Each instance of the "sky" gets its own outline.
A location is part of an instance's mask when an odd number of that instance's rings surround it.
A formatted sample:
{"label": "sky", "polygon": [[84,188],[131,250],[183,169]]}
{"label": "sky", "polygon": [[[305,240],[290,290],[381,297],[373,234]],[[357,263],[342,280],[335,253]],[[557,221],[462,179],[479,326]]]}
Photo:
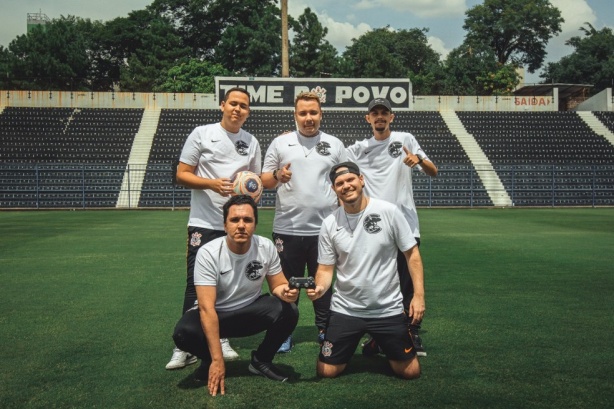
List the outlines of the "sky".
{"label": "sky", "polygon": [[[478,4],[483,4],[482,0],[288,0],[289,14],[297,19],[306,7],[310,7],[324,26],[328,28],[327,40],[336,47],[340,54],[356,38],[368,31],[388,26],[393,29],[429,28],[427,34],[430,46],[444,58],[453,49],[461,45],[466,34],[462,27],[464,23],[466,10]],[[154,0],[0,0],[0,44],[6,48],[13,39],[26,33],[27,14],[43,12],[51,19],[71,15],[94,20],[108,21],[117,17],[126,17],[130,11],[143,9]],[[562,31],[558,36],[551,39],[547,47],[546,62],[555,62],[574,50],[564,44],[569,37],[582,35],[580,29],[586,21],[591,24],[598,30],[606,26],[614,29],[614,0],[549,0],[560,10],[565,21],[562,26]],[[535,74],[525,73],[525,83],[535,83],[540,81],[538,70]]]}

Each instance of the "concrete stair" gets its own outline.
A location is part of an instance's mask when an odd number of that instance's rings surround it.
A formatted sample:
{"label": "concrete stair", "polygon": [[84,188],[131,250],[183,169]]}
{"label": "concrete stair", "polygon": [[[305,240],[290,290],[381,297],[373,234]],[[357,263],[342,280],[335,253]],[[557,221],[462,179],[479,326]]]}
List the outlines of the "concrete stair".
{"label": "concrete stair", "polygon": [[156,131],[161,113],[161,108],[155,109],[146,109],[141,120],[140,126],[133,143],[123,180],[121,189],[116,206],[118,208],[137,208],[139,203],[144,178],[149,156],[153,142],[154,135]]}
{"label": "concrete stair", "polygon": [[614,135],[592,112],[588,111],[577,111],[578,116],[583,119],[583,120],[593,131],[599,135],[601,135],[613,145],[614,145]]}
{"label": "concrete stair", "polygon": [[466,129],[454,111],[449,110],[440,112],[441,116],[451,132],[454,134],[471,161],[487,192],[494,205],[499,207],[512,206],[512,201],[499,178],[491,163],[473,136]]}

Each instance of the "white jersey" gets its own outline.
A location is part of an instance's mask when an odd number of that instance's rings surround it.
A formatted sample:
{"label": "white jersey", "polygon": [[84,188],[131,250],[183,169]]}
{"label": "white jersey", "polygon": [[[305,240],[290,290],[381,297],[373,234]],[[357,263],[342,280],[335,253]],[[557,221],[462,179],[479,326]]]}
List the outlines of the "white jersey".
{"label": "white jersey", "polygon": [[[357,164],[365,180],[365,192],[368,196],[388,201],[397,205],[407,220],[415,237],[420,237],[419,222],[413,197],[412,174],[412,168],[404,164],[403,160],[406,155],[403,149],[403,145],[413,154],[418,154],[425,159],[429,159],[412,134],[400,132],[392,132],[389,138],[382,141],[377,140],[373,137],[360,141],[347,148],[348,160]],[[421,167],[417,164],[416,169],[423,171]]]}
{"label": "white jersey", "polygon": [[194,277],[194,286],[215,286],[217,295],[215,307],[217,311],[234,311],[252,303],[260,296],[263,283],[266,276],[278,274],[282,272],[278,254],[274,245],[271,241],[258,235],[253,235],[250,248],[247,253],[239,255],[232,252],[228,247],[226,237],[221,237],[207,243],[199,249],[195,260]]}
{"label": "white jersey", "polygon": [[367,318],[392,316],[403,312],[403,297],[400,291],[399,277],[397,271],[397,250],[406,251],[417,244],[404,217],[395,205],[371,197],[368,204],[363,211],[355,215],[347,214],[341,207],[323,221],[319,239],[319,252],[318,263],[336,266],[336,277],[330,310],[349,315]]}
{"label": "white jersey", "polygon": [[[261,153],[259,143],[255,137],[242,129],[237,133],[232,133],[225,130],[219,123],[196,127],[188,137],[181,152],[180,161],[191,166],[196,166],[196,176],[212,179],[223,178],[231,178],[236,172],[248,170],[260,175],[261,171]],[[223,230],[223,221],[222,206],[229,199],[211,190],[191,189],[191,204],[188,225],[216,230]]]}
{"label": "white jersey", "polygon": [[342,142],[337,138],[322,132],[313,137],[305,137],[295,132],[281,135],[274,139],[266,152],[263,168],[263,172],[270,172],[291,163],[292,179],[287,183],[281,184],[277,187],[276,206],[273,228],[274,233],[300,236],[317,236],[322,222],[337,207],[337,198],[332,189],[328,174],[333,165],[347,160],[346,150]]}

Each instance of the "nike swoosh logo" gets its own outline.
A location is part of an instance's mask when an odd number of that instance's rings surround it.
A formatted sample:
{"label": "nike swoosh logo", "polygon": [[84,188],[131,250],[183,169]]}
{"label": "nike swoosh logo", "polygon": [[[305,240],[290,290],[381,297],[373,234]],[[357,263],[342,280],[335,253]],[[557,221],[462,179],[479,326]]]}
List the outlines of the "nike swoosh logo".
{"label": "nike swoosh logo", "polygon": [[404,352],[407,354],[411,352],[413,348],[408,348],[410,349],[404,349]]}
{"label": "nike swoosh logo", "polygon": [[344,228],[342,227],[337,227],[336,230],[338,231]]}
{"label": "nike swoosh logo", "polygon": [[368,151],[364,151],[365,156],[366,155],[370,153],[371,151],[372,150]]}
{"label": "nike swoosh logo", "polygon": [[211,142],[218,142],[221,140],[213,140],[212,138]]}
{"label": "nike swoosh logo", "polygon": [[229,270],[225,271],[219,273],[222,275],[224,275],[232,271],[233,270]]}
{"label": "nike swoosh logo", "polygon": [[288,146],[296,146],[299,144],[288,144]]}

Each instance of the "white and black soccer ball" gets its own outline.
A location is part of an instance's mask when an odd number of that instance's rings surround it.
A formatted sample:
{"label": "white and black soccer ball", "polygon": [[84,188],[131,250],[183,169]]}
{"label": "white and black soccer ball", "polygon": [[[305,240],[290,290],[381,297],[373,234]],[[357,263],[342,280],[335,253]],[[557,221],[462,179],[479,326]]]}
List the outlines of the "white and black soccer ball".
{"label": "white and black soccer ball", "polygon": [[248,195],[252,197],[257,204],[260,199],[261,195],[263,191],[263,186],[260,177],[256,174],[250,171],[242,171],[235,174],[231,179],[233,186],[233,191],[232,195]]}

